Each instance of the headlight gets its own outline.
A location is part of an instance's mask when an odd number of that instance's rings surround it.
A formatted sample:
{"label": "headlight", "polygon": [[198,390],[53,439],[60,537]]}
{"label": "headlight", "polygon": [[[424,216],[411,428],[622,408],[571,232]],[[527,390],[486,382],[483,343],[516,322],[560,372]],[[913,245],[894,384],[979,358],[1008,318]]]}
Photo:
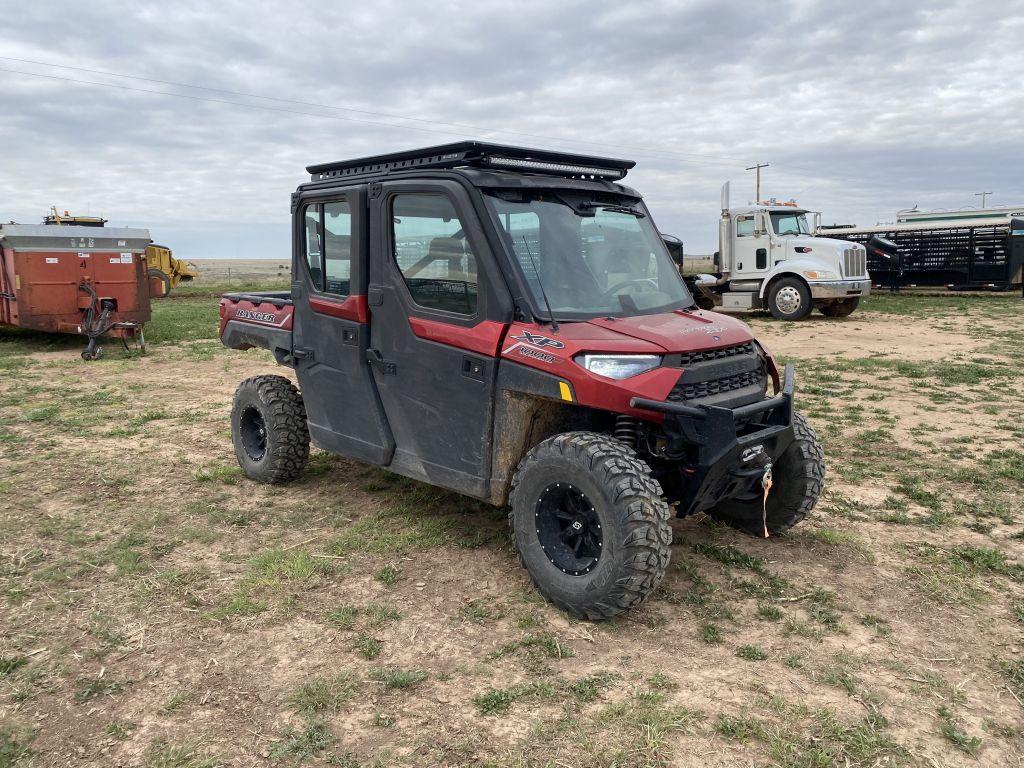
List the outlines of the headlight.
{"label": "headlight", "polygon": [[634,376],[656,368],[661,364],[662,358],[656,355],[618,355],[596,354],[584,354],[575,358],[578,363],[592,373],[614,379],[622,379]]}
{"label": "headlight", "polygon": [[824,270],[817,271],[804,271],[803,275],[809,279],[816,280],[835,280],[839,279],[839,275],[835,272]]}

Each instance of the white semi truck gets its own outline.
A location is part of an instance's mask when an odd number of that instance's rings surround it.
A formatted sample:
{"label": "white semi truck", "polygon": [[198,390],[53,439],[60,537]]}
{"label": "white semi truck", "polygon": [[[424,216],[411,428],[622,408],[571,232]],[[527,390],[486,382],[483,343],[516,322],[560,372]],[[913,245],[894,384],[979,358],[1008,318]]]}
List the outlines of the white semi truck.
{"label": "white semi truck", "polygon": [[767,308],[775,318],[797,320],[807,317],[815,306],[827,317],[846,317],[855,310],[861,298],[869,294],[871,285],[867,270],[866,248],[860,245],[837,239],[812,236],[806,210],[793,203],[770,202],[732,208],[729,202],[729,185],[728,181],[722,187],[722,212],[719,224],[719,249],[715,261],[716,273],[687,278],[699,303],[714,309],[744,311]]}

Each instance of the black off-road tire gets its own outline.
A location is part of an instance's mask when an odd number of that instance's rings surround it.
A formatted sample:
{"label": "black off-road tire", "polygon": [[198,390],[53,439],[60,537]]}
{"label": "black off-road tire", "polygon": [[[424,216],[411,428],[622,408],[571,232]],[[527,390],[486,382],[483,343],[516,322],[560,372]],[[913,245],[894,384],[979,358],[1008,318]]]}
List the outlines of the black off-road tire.
{"label": "black off-road tire", "polygon": [[232,440],[239,465],[249,479],[268,484],[282,484],[296,479],[304,469],[308,461],[310,440],[305,409],[301,395],[291,381],[284,377],[273,375],[261,375],[246,379],[236,388],[231,415]]}
{"label": "black off-road tire", "polygon": [[162,292],[153,298],[163,298],[168,296],[171,290],[172,286],[170,277],[164,272],[156,267],[148,269],[148,277],[152,279],[157,279],[160,281],[162,288]]}
{"label": "black off-road tire", "polygon": [[763,520],[765,510],[760,497],[754,501],[724,501],[708,512],[711,517],[739,530],[759,537],[763,537],[765,521],[770,535],[782,534],[807,517],[815,506],[822,491],[825,473],[824,452],[813,430],[801,413],[793,413],[794,441],[773,465],[773,481],[766,505],[767,515]]}
{"label": "black off-road tire", "polygon": [[839,318],[846,317],[853,313],[859,305],[860,297],[852,297],[820,306],[819,308],[822,314],[831,318]]}
{"label": "black off-road tire", "polygon": [[813,308],[810,290],[804,281],[795,277],[785,277],[771,284],[768,289],[768,308],[773,317],[782,320],[796,321],[806,318],[811,312]]}
{"label": "black off-road tire", "polygon": [[[672,533],[669,523],[670,510],[648,465],[623,443],[605,435],[589,432],[569,432],[547,439],[530,450],[519,465],[512,480],[509,521],[520,560],[543,597],[576,617],[594,620],[612,617],[642,603],[660,585],[669,562]],[[561,570],[544,549],[538,524],[542,497],[556,484],[573,486],[592,505],[589,512],[596,520],[601,540],[600,553],[590,571],[576,575]]]}

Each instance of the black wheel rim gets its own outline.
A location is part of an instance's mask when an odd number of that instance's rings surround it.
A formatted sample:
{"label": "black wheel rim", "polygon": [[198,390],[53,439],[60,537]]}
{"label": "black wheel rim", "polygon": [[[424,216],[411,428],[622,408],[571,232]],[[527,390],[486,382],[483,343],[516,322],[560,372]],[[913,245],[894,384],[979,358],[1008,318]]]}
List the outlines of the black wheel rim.
{"label": "black wheel rim", "polygon": [[240,418],[239,429],[242,445],[248,457],[254,461],[260,461],[265,456],[267,447],[267,433],[265,421],[259,410],[251,406],[242,411]]}
{"label": "black wheel rim", "polygon": [[539,542],[543,550],[554,566],[568,575],[579,576],[589,573],[597,564],[601,556],[603,541],[601,525],[593,504],[581,490],[568,483],[554,483],[544,488],[537,502],[535,512],[535,525]]}

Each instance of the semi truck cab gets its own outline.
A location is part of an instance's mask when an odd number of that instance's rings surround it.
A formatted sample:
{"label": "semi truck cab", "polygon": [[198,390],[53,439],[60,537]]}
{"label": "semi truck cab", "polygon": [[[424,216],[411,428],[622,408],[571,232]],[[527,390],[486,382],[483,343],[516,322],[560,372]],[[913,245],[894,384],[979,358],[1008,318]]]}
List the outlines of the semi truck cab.
{"label": "semi truck cab", "polygon": [[828,317],[848,316],[871,290],[864,247],[840,240],[813,236],[807,210],[798,206],[795,201],[779,202],[775,200],[730,208],[728,181],[722,190],[722,213],[719,223],[719,250],[715,259],[716,274],[698,275],[691,284],[709,306],[726,310],[748,310],[766,308],[778,319],[797,320],[804,318],[816,307]]}

